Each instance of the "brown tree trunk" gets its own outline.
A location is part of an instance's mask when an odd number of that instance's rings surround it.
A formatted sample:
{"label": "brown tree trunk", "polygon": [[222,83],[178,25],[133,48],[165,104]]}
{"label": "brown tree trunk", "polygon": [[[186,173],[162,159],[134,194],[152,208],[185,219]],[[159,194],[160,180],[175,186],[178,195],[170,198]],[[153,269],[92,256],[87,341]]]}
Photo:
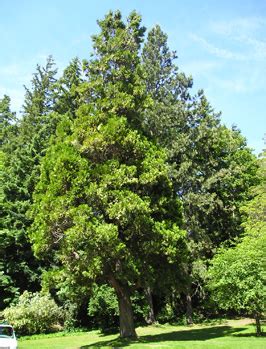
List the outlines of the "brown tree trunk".
{"label": "brown tree trunk", "polygon": [[145,294],[148,304],[149,308],[148,315],[146,319],[146,320],[148,324],[154,324],[156,322],[155,317],[153,304],[151,288],[148,285],[145,290]]}
{"label": "brown tree trunk", "polygon": [[187,292],[186,297],[186,317],[187,325],[192,325],[193,323],[193,319],[192,314],[193,312],[192,307],[192,303],[191,296],[189,292]]}
{"label": "brown tree trunk", "polygon": [[256,328],[256,334],[257,336],[261,336],[262,334],[260,319],[260,315],[257,313],[255,314]]}
{"label": "brown tree trunk", "polygon": [[129,293],[128,287],[123,285],[112,276],[109,280],[111,284],[114,288],[118,299],[119,309],[120,331],[120,337],[123,338],[137,338],[134,322],[132,307],[131,301]]}

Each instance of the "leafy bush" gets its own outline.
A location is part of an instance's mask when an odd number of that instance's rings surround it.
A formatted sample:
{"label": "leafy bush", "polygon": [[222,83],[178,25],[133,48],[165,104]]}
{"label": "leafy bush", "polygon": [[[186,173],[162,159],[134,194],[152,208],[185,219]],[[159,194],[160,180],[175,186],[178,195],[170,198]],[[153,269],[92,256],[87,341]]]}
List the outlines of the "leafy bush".
{"label": "leafy bush", "polygon": [[159,323],[165,323],[173,321],[175,317],[174,311],[173,307],[170,302],[166,302],[162,308],[160,310],[156,318]]}
{"label": "leafy bush", "polygon": [[78,306],[76,303],[72,303],[70,300],[66,301],[63,307],[64,315],[64,330],[69,331],[71,331],[78,327],[77,315],[78,313]]}
{"label": "leafy bush", "polygon": [[132,306],[134,315],[134,319],[136,323],[136,324],[140,325],[146,323],[146,319],[148,315],[149,309],[149,305],[148,307],[147,301],[143,292],[136,290],[131,296]]}
{"label": "leafy bush", "polygon": [[95,285],[93,289],[93,294],[89,301],[88,308],[88,315],[93,317],[93,324],[98,327],[100,327],[103,331],[107,329],[113,328],[118,326],[119,314],[118,303],[116,295],[114,289],[107,285],[100,285],[102,286]]}
{"label": "leafy bush", "polygon": [[[101,285],[94,285],[92,297],[90,299],[88,305],[88,313],[94,326],[101,329],[103,331],[109,330],[118,327],[119,321],[119,310],[118,301],[114,289],[106,284]],[[144,294],[136,291],[131,295],[132,306],[134,314],[134,319],[137,324],[145,323],[145,319],[148,313],[148,308],[146,300]]]}
{"label": "leafy bush", "polygon": [[17,332],[24,335],[29,334],[44,333],[52,330],[55,325],[59,323],[63,316],[62,310],[57,305],[50,295],[37,293],[31,293],[26,291],[18,298],[18,303],[7,308],[2,312],[4,318],[14,326]]}

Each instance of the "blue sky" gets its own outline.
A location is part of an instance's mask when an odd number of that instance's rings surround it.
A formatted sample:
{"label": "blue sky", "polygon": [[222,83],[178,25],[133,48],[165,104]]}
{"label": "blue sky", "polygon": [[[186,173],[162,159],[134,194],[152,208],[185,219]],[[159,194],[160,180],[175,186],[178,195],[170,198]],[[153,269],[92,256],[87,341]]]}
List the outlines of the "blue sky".
{"label": "blue sky", "polygon": [[108,10],[120,9],[125,16],[135,8],[143,17],[143,24],[149,29],[158,23],[168,35],[170,48],[177,51],[179,58],[177,63],[181,71],[193,76],[195,90],[203,88],[214,109],[222,112],[222,122],[229,126],[235,124],[240,128],[248,143],[258,154],[265,146],[263,140],[265,133],[266,107],[266,0],[123,0],[0,0],[0,40],[1,44],[0,65],[0,99],[5,93],[11,97],[13,110],[20,110],[24,95],[23,85],[29,86],[31,78],[37,63],[43,64],[48,55],[52,54],[61,71],[73,57],[88,58],[91,51],[91,43],[90,36],[98,31],[96,20],[102,18]]}

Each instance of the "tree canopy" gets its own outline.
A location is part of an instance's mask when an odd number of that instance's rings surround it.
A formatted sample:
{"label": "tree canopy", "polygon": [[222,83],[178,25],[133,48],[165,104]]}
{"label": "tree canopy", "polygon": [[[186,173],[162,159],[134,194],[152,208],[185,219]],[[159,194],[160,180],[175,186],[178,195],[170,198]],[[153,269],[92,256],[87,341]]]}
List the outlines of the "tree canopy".
{"label": "tree canopy", "polygon": [[30,88],[26,88],[25,99],[21,117],[17,119],[10,107],[10,98],[6,95],[0,101],[1,131],[1,183],[0,284],[1,297],[0,309],[7,306],[26,290],[33,292],[48,288],[58,302],[84,302],[94,309],[104,309],[95,303],[101,300],[104,294],[109,295],[111,308],[106,312],[116,314],[113,297],[117,296],[120,319],[120,333],[122,337],[136,337],[132,300],[138,296],[149,307],[147,322],[153,322],[158,313],[171,314],[164,317],[168,322],[186,311],[188,322],[192,322],[193,303],[204,308],[204,292],[211,292],[221,308],[252,313],[258,320],[261,313],[262,247],[265,243],[264,201],[263,176],[258,170],[259,162],[247,146],[245,139],[236,127],[228,128],[222,124],[220,114],[210,104],[203,90],[192,93],[193,79],[181,71],[176,64],[177,54],[168,47],[167,36],[157,24],[146,35],[140,15],[134,11],[124,20],[120,11],[110,12],[98,23],[100,32],[92,37],[93,52],[89,59],[81,61],[76,56],[59,77],[52,57],[48,57],[45,67],[37,66]]}
{"label": "tree canopy", "polygon": [[145,108],[147,98],[141,74],[141,68],[138,56],[139,45],[142,40],[143,30],[140,26],[140,17],[133,12],[125,25],[119,13],[109,13],[104,20],[99,22],[101,33],[94,37],[95,58],[88,62],[87,69],[90,73],[88,81],[83,83],[82,91],[86,93],[90,102],[80,106],[76,113],[77,117],[73,123],[71,135],[63,139],[58,133],[56,141],[49,149],[42,163],[40,180],[34,195],[32,237],[35,252],[39,253],[53,249],[61,262],[73,279],[83,283],[100,279],[109,282],[115,289],[119,303],[121,336],[135,336],[130,298],[130,293],[154,273],[157,265],[163,263],[166,269],[168,264],[182,262],[186,252],[185,241],[186,233],[179,228],[181,213],[181,206],[170,179],[171,169],[167,162],[166,151],[154,144],[139,132],[136,127],[141,109]]}
{"label": "tree canopy", "polygon": [[233,247],[220,249],[212,261],[212,265],[209,271],[209,287],[212,293],[213,298],[220,308],[228,310],[244,311],[256,319],[257,330],[257,334],[261,335],[260,319],[265,309],[265,264],[266,237],[265,233],[266,229],[265,209],[266,211],[265,199],[266,195],[265,184],[265,156],[261,162],[261,175],[262,183],[251,190],[257,194],[250,202],[243,207],[243,211],[247,213],[246,221],[243,224],[245,228],[245,235]]}

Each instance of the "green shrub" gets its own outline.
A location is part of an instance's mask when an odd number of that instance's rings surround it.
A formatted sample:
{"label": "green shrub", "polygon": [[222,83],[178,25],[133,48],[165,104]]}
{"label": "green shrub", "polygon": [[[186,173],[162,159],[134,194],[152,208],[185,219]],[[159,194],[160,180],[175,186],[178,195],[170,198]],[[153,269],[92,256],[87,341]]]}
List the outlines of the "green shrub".
{"label": "green shrub", "polygon": [[138,325],[144,324],[146,323],[146,319],[148,315],[149,309],[149,305],[148,307],[147,301],[143,292],[144,291],[140,291],[136,290],[131,296],[132,305],[134,316],[135,323]]}
{"label": "green shrub", "polygon": [[[118,301],[114,289],[106,284],[101,285],[94,285],[93,292],[88,304],[88,314],[91,319],[92,323],[94,327],[99,328],[103,331],[109,330],[118,327],[119,323],[119,312]],[[146,300],[144,294],[136,291],[131,295],[132,306],[134,315],[134,319],[137,324],[145,323],[145,319],[148,313],[148,308]]]}
{"label": "green shrub", "polygon": [[118,326],[119,314],[118,303],[116,295],[114,289],[107,285],[100,285],[102,286],[95,285],[93,289],[93,294],[89,301],[88,306],[88,315],[93,318],[93,322],[94,326],[99,327],[102,331],[113,328]]}
{"label": "green shrub", "polygon": [[25,291],[19,298],[17,304],[11,306],[5,309],[2,313],[5,319],[15,327],[17,333],[25,335],[29,334],[30,335],[39,333],[43,333],[51,331],[59,322],[63,318],[63,313],[60,307],[59,308],[53,299],[52,299],[50,295],[37,293],[32,293]]}
{"label": "green shrub", "polygon": [[156,318],[159,323],[165,323],[173,321],[175,318],[174,310],[172,305],[170,302],[166,302],[160,310]]}
{"label": "green shrub", "polygon": [[64,315],[64,330],[69,331],[71,331],[78,327],[78,322],[77,318],[78,314],[78,305],[69,300],[65,302],[63,307]]}

